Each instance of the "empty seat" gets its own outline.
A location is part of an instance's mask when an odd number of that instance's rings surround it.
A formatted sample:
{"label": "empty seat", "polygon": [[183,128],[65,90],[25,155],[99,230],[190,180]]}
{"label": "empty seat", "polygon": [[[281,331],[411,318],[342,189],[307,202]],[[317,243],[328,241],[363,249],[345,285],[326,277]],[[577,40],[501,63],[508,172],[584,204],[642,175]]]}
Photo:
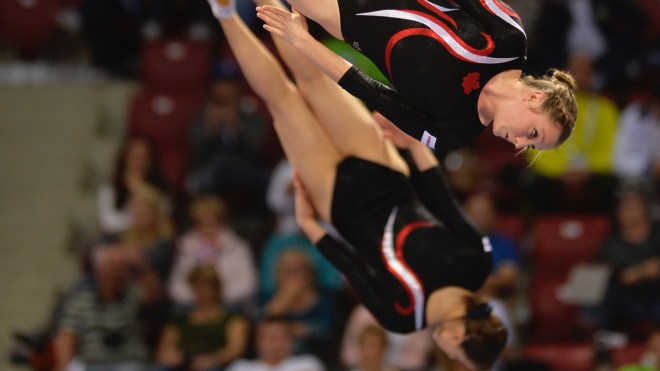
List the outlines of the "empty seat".
{"label": "empty seat", "polygon": [[201,94],[184,92],[175,94],[148,90],[143,90],[136,95],[131,103],[129,122],[129,133],[133,135],[141,135],[150,138],[158,149],[162,168],[167,181],[179,192],[182,188],[185,175],[187,162],[189,129],[201,105],[203,98]]}
{"label": "empty seat", "polygon": [[40,47],[53,36],[57,30],[56,19],[56,15],[59,9],[59,0],[2,0],[0,3],[0,37],[7,43],[14,48],[25,58],[31,58],[35,57]]}
{"label": "empty seat", "polygon": [[528,297],[531,313],[531,340],[538,342],[567,341],[576,338],[579,330],[576,325],[577,321],[577,307],[565,304],[558,299],[557,294],[557,290],[564,282],[563,278],[558,279],[533,279],[530,284]]}
{"label": "empty seat", "polygon": [[610,221],[608,217],[603,215],[552,215],[538,218],[533,224],[532,230],[533,236],[533,263],[534,269],[533,273],[536,278],[543,277],[564,277],[574,264],[592,260],[600,247],[610,232]]}
{"label": "empty seat", "polygon": [[591,343],[557,343],[553,344],[529,344],[523,348],[523,356],[527,359],[539,361],[548,364],[553,371],[590,371],[594,370],[596,364],[595,359],[595,349]]}
{"label": "empty seat", "polygon": [[212,51],[210,42],[184,39],[168,39],[149,42],[144,45],[141,54],[141,65],[143,77],[143,81],[148,88],[171,91],[177,91],[192,90],[202,92],[208,86],[212,64]]}

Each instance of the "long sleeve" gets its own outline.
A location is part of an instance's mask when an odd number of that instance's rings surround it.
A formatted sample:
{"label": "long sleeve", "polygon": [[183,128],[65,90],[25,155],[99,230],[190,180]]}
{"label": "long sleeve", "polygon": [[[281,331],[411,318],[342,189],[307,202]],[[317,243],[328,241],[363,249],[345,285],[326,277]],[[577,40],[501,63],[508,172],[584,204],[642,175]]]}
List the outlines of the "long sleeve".
{"label": "long sleeve", "polygon": [[194,247],[189,245],[188,239],[185,235],[178,244],[178,252],[174,261],[168,284],[168,294],[175,303],[184,305],[192,303],[193,297],[192,291],[189,286],[187,279],[189,272],[192,271],[197,263],[194,253]]}
{"label": "long sleeve", "polygon": [[443,175],[439,166],[420,172],[413,169],[411,176],[411,181],[419,198],[428,209],[435,216],[450,230],[468,242],[473,243],[481,244],[483,236],[464,213],[457,202]]}
{"label": "long sleeve", "polygon": [[442,129],[443,125],[418,109],[410,105],[410,103],[397,92],[386,85],[369,77],[353,65],[338,82],[339,85],[354,96],[362,100],[371,109],[379,112],[407,134],[425,144],[429,147],[435,149],[436,139],[439,134],[448,134],[452,132],[450,128]]}
{"label": "long sleeve", "polygon": [[251,249],[247,242],[236,235],[231,231],[225,229],[220,238],[221,249],[222,253],[216,260],[216,267],[220,273],[223,284],[223,299],[228,304],[240,304],[253,299],[256,295],[258,283],[258,275]]}

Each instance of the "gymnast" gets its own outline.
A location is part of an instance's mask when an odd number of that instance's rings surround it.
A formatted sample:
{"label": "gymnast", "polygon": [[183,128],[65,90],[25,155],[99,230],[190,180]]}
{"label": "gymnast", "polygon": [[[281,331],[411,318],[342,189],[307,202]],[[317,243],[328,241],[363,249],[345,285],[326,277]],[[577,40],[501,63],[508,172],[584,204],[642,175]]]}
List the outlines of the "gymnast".
{"label": "gymnast", "polygon": [[574,95],[575,81],[567,72],[553,70],[552,75],[539,78],[521,75],[526,53],[526,37],[518,15],[500,0],[401,0],[384,2],[376,0],[289,0],[296,10],[323,26],[332,35],[346,41],[373,61],[390,80],[396,90],[369,78],[348,62],[326,48],[301,27],[301,16],[275,7],[257,7],[258,16],[267,23],[264,28],[284,38],[311,59],[342,87],[388,118],[406,133],[442,153],[464,146],[480,134],[485,127],[491,125],[494,134],[521,148],[549,149],[563,143],[571,133],[577,114],[577,106]]}
{"label": "gymnast", "polygon": [[[361,300],[386,329],[406,334],[430,326],[434,327],[433,339],[447,355],[472,369],[488,368],[497,359],[506,342],[507,333],[500,320],[492,314],[489,306],[473,292],[481,287],[491,268],[490,244],[463,215],[444,180],[436,158],[427,147],[385,122],[380,126],[362,103],[338,86],[310,61],[278,36],[274,38],[281,55],[293,73],[296,83],[292,83],[274,57],[248,29],[229,4],[221,5],[220,0],[208,0],[248,83],[265,102],[273,118],[275,128],[287,156],[297,173],[297,218],[301,228],[320,250],[346,277]],[[333,239],[318,222],[317,217],[333,224],[348,244]],[[410,151],[412,169],[399,154],[393,142]],[[279,7],[277,0],[263,0]]]}

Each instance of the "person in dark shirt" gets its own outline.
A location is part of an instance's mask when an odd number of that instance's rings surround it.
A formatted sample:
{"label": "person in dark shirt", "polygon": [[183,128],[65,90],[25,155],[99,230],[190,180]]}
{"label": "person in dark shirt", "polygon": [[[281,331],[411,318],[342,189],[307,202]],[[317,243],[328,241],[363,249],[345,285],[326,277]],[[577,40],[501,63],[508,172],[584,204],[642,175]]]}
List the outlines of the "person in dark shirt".
{"label": "person in dark shirt", "polygon": [[[430,326],[435,328],[434,339],[443,351],[472,369],[488,368],[496,360],[506,341],[506,331],[499,319],[491,314],[491,308],[473,293],[483,284],[491,269],[490,246],[464,216],[448,188],[433,153],[423,145],[399,131],[387,130],[392,139],[385,139],[383,131],[363,105],[331,80],[309,60],[278,38],[274,41],[297,81],[295,86],[268,50],[251,34],[231,7],[224,7],[216,0],[208,1],[249,84],[265,102],[274,120],[275,127],[288,159],[298,174],[298,220],[301,228],[329,260],[347,276],[358,296],[387,329],[403,333],[413,332]],[[332,239],[315,218],[317,210],[322,219],[333,224],[351,246]],[[393,142],[410,150],[412,169],[398,153]],[[302,182],[306,189],[303,198]]]}
{"label": "person in dark shirt", "polygon": [[649,321],[660,324],[660,224],[652,220],[649,197],[639,190],[628,190],[620,197],[615,212],[615,229],[603,244],[596,257],[597,261],[608,265],[614,270],[605,295],[601,302],[583,309],[583,320],[591,327],[614,329],[639,321]]}
{"label": "person in dark shirt", "polygon": [[320,23],[328,32],[347,42],[370,58],[390,80],[396,90],[369,78],[348,62],[330,51],[312,37],[301,26],[301,16],[273,7],[258,7],[258,16],[265,21],[267,30],[283,37],[316,63],[341,86],[392,121],[406,133],[442,153],[464,146],[478,136],[485,127],[492,124],[493,133],[520,148],[531,147],[542,149],[552,148],[564,142],[571,133],[577,114],[577,106],[573,92],[575,84],[570,74],[555,70],[550,77],[521,76],[526,56],[526,36],[518,15],[500,0],[457,0],[452,2],[444,0],[402,0],[384,3],[379,1],[333,0],[319,1],[295,0],[290,3],[303,14]]}

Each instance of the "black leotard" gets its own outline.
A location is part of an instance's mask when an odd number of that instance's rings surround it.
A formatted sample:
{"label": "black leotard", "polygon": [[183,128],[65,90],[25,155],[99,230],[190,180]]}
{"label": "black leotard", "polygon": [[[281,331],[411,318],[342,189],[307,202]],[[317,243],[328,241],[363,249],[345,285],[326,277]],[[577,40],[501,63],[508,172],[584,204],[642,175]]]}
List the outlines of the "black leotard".
{"label": "black leotard", "polygon": [[477,101],[482,88],[494,76],[504,71],[521,69],[525,61],[526,49],[526,37],[517,14],[498,0],[457,0],[453,3],[447,0],[395,0],[391,1],[367,0],[339,0],[342,33],[346,41],[371,59],[396,87],[395,91],[352,68],[339,80],[340,85],[374,109],[379,111],[407,133],[431,147],[444,152],[466,145],[484,129],[477,112]]}
{"label": "black leotard", "polygon": [[332,204],[332,221],[337,230],[350,245],[339,242],[327,235],[316,243],[321,252],[345,275],[359,298],[386,329],[401,333],[413,332],[426,326],[425,318],[426,300],[437,289],[450,286],[457,286],[473,291],[480,288],[491,270],[490,246],[461,213],[438,168],[415,174],[410,178],[387,167],[350,156],[338,165]]}

